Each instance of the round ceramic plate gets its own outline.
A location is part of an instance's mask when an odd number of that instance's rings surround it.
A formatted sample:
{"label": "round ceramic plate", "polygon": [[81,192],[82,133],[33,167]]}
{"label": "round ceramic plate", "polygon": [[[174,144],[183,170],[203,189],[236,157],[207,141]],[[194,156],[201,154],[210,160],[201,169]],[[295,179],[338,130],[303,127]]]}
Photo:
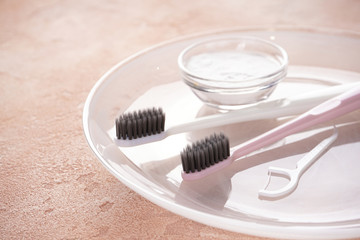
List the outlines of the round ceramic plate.
{"label": "round ceramic plate", "polygon": [[[274,144],[236,161],[232,165],[218,173],[201,180],[190,182],[183,181],[181,177],[181,167],[180,152],[187,144],[213,133],[222,131],[229,137],[232,147],[275,127],[288,120],[286,118],[251,121],[175,135],[161,141],[133,147],[121,147],[116,144],[114,129],[115,118],[125,111],[155,107],[162,107],[166,114],[166,129],[170,126],[202,116],[216,113],[216,110],[204,105],[181,80],[177,64],[178,54],[186,47],[194,42],[217,36],[230,36],[235,35],[254,36],[273,41],[282,46],[288,53],[290,61],[288,75],[271,96],[272,99],[294,95],[336,85],[360,81],[360,35],[341,31],[287,30],[258,30],[232,30],[192,36],[165,43],[143,51],[116,65],[103,76],[92,89],[85,104],[83,118],[84,131],[89,145],[103,165],[116,177],[126,185],[147,199],[168,210],[198,222],[227,230],[266,237],[324,239],[360,237],[360,182],[358,178],[360,171],[360,111],[356,111],[324,124],[318,125],[287,137]],[[334,124],[339,132],[338,138],[326,152],[303,174],[295,191],[281,198],[271,199],[259,198],[258,191],[263,188],[268,178],[268,170],[270,166],[289,168],[294,168],[299,160],[322,140],[332,134]],[[268,189],[278,189],[286,184],[287,180],[273,175]]]}

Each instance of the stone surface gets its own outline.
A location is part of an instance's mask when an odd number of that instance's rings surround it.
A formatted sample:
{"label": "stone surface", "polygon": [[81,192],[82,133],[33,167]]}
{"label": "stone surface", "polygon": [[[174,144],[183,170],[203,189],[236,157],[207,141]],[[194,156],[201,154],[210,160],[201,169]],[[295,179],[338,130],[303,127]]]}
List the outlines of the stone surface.
{"label": "stone surface", "polygon": [[87,0],[46,0],[2,0],[0,4],[0,212],[0,239],[261,239],[209,227],[178,216],[155,205],[126,187],[103,168],[87,145],[82,128],[82,109],[89,91],[103,73],[116,63],[144,48],[179,36],[217,29],[235,27],[284,26],[295,27],[304,26],[330,28],[340,28],[360,32],[360,1],[312,0],[297,1],[277,0],[269,1],[221,0],[211,1],[168,1],[162,0],[136,1],[107,0],[103,1]]}

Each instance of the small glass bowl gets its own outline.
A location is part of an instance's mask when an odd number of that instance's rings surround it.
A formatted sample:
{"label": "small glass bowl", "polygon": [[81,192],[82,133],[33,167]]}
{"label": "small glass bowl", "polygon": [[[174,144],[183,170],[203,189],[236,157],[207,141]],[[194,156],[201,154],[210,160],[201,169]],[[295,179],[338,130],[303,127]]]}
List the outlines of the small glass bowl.
{"label": "small glass bowl", "polygon": [[251,104],[266,99],[273,91],[281,80],[285,78],[287,72],[288,58],[286,51],[272,42],[257,38],[251,37],[232,37],[230,38],[217,38],[196,43],[188,47],[181,52],[178,58],[178,63],[183,81],[191,88],[195,95],[208,105],[222,109],[236,109],[245,104]]}

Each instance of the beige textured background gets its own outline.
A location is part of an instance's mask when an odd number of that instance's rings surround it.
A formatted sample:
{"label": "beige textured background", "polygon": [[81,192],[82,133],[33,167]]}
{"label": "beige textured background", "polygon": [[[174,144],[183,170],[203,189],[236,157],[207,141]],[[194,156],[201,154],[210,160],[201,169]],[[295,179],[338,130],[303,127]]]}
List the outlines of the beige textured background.
{"label": "beige textured background", "polygon": [[219,1],[169,0],[130,1],[114,0],[97,1],[93,0],[1,0],[0,5],[0,216],[0,239],[261,239],[209,227],[178,216],[153,204],[126,187],[102,167],[86,143],[82,128],[82,109],[89,91],[102,74],[119,61],[151,45],[183,35],[222,28],[265,26],[303,26],[337,28],[360,31],[360,1],[310,0],[301,1],[289,0],[256,1],[234,0]]}

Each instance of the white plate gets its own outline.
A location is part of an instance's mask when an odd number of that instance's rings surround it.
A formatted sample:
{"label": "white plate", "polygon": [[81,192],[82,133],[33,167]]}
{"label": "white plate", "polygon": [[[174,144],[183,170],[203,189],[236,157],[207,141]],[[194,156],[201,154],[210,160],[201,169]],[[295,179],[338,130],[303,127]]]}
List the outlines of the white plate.
{"label": "white plate", "polygon": [[[358,177],[360,173],[360,111],[356,111],[326,124],[319,125],[306,131],[288,137],[278,143],[236,162],[221,172],[200,181],[189,183],[183,182],[180,175],[181,169],[179,153],[186,144],[214,132],[222,131],[229,136],[232,146],[274,127],[285,121],[283,118],[249,122],[173,136],[159,142],[131,148],[121,148],[114,144],[114,119],[125,110],[140,109],[148,107],[162,107],[166,113],[166,127],[199,116],[212,114],[216,111],[203,105],[180,80],[177,64],[177,56],[188,44],[217,35],[252,35],[273,41],[285,48],[289,55],[290,65],[288,77],[277,88],[271,98],[289,95],[349,82],[360,81],[360,35],[338,31],[283,30],[233,30],[211,33],[184,38],[162,44],[141,52],[116,65],[103,76],[92,89],[85,104],[83,118],[84,131],[89,145],[103,165],[115,176],[126,185],[141,195],[158,205],[175,213],[202,223],[227,230],[266,237],[289,238],[330,239],[360,237],[360,182]],[[293,168],[298,160],[321,140],[331,135],[333,123],[339,127],[339,137],[331,148],[314,163],[302,177],[298,186],[294,192],[283,198],[272,200],[259,199],[258,193],[267,180],[267,170],[269,166]],[[271,183],[271,188],[278,188],[287,182],[275,177]]]}

